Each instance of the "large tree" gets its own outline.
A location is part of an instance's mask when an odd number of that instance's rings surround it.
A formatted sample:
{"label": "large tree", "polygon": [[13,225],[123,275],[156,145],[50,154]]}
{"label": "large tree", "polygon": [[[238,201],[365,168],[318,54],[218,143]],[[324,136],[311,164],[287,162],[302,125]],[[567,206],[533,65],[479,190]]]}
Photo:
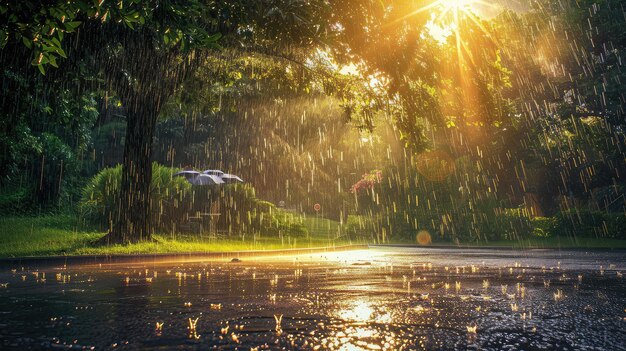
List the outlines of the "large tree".
{"label": "large tree", "polygon": [[78,0],[74,1],[7,1],[0,4],[0,45],[5,48],[20,42],[32,52],[32,64],[44,74],[49,66],[58,67],[60,57],[70,57],[63,64],[63,69],[71,69],[85,64],[101,73],[105,89],[118,97],[126,111],[127,123],[121,188],[117,214],[110,232],[104,239],[107,243],[123,243],[150,240],[152,231],[149,219],[151,210],[150,197],[152,141],[157,118],[164,104],[185,79],[198,67],[204,56],[219,48],[217,41],[221,38],[220,45],[291,56],[300,50],[312,48],[324,34],[324,13],[327,8],[322,1],[272,0],[255,2],[194,0],[178,1],[159,0],[99,1]]}

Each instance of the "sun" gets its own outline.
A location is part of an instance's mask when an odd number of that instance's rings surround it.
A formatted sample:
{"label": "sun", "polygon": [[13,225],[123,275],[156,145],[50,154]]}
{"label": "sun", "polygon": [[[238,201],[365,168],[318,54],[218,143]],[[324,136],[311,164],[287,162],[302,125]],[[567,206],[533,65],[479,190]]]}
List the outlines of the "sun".
{"label": "sun", "polygon": [[427,10],[431,13],[431,20],[425,25],[426,33],[440,45],[445,45],[448,41],[448,37],[455,37],[459,51],[462,45],[461,34],[462,27],[461,22],[470,21],[482,30],[485,31],[481,23],[480,9],[494,6],[481,0],[437,0],[419,9],[415,13],[421,12]]}
{"label": "sun", "polygon": [[446,44],[449,38],[454,34],[458,37],[459,23],[462,19],[473,15],[474,10],[472,6],[476,4],[477,0],[438,0],[432,4],[434,5],[431,11],[431,20],[425,25],[426,33],[439,44],[442,45]]}
{"label": "sun", "polygon": [[414,10],[409,12],[387,24],[388,26],[393,25],[417,15],[425,12],[427,13],[434,14],[441,18],[454,14],[464,13],[468,14],[479,13],[479,6],[494,6],[481,0],[430,0]]}
{"label": "sun", "polygon": [[425,12],[430,14],[431,18],[425,26],[426,32],[428,34],[440,44],[445,44],[450,36],[454,35],[459,42],[461,27],[460,23],[467,20],[476,24],[480,27],[481,10],[485,8],[491,8],[495,5],[481,0],[433,0],[426,1],[424,5],[388,23],[387,26],[390,26],[417,15]]}
{"label": "sun", "polygon": [[432,12],[437,15],[437,22],[447,22],[453,25],[458,25],[458,22],[463,18],[474,18],[479,15],[479,5],[490,5],[480,0],[438,0],[434,3],[436,5]]}

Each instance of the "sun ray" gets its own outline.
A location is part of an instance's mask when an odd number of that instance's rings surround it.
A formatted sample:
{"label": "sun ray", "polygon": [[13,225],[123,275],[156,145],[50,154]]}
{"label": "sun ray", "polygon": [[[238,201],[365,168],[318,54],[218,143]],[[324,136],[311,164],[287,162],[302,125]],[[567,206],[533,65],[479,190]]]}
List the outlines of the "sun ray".
{"label": "sun ray", "polygon": [[451,9],[452,8],[446,8],[435,18],[435,22],[441,22],[445,17]]}
{"label": "sun ray", "polygon": [[435,9],[441,6],[441,0],[436,0],[429,4],[421,7],[409,13],[386,24],[385,27],[390,26],[421,13],[430,10]]}
{"label": "sun ray", "polygon": [[467,44],[468,43],[461,41],[461,47],[465,53],[465,54],[469,59],[470,63],[473,65],[475,65],[475,63],[473,55],[471,50]]}
{"label": "sun ray", "polygon": [[463,55],[461,46],[462,44],[461,36],[460,35],[460,31],[458,27],[458,11],[454,11],[454,23],[457,24],[457,28],[455,31],[456,45],[458,60],[459,64],[462,64],[463,60]]}
{"label": "sun ray", "polygon": [[467,13],[467,18],[468,18],[488,37],[492,42],[498,46],[500,46],[498,39],[493,36],[487,28],[485,28],[478,17],[474,14],[470,12]]}

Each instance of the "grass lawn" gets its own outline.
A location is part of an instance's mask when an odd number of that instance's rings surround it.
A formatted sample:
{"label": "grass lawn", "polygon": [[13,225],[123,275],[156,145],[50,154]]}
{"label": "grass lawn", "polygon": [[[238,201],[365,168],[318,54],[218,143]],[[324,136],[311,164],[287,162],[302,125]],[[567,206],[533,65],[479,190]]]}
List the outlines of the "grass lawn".
{"label": "grass lawn", "polygon": [[[352,242],[343,237],[339,237],[339,223],[325,218],[309,217],[305,218],[305,224],[309,230],[310,236],[295,239],[268,237],[255,237],[248,235],[243,238],[230,238],[212,239],[207,235],[185,235],[155,234],[155,242],[127,245],[118,245],[107,247],[96,247],[90,244],[104,234],[82,224],[72,215],[50,215],[37,217],[10,217],[0,218],[0,257],[63,255],[127,254],[220,251],[262,250],[334,246],[353,244],[363,244],[363,242]],[[585,238],[560,238],[536,238],[519,241],[495,241],[475,243],[461,243],[460,246],[495,246],[521,248],[626,248],[626,240]],[[397,242],[401,244],[416,244],[413,242]]]}
{"label": "grass lawn", "polygon": [[150,253],[261,250],[334,246],[345,245],[355,243],[344,239],[336,239],[339,223],[328,219],[308,217],[305,223],[309,230],[310,236],[293,239],[270,237],[254,237],[250,235],[243,237],[212,239],[207,235],[188,235],[155,234],[155,242],[126,245],[118,245],[107,247],[95,247],[91,243],[105,234],[82,224],[74,217],[70,215],[53,215],[37,217],[12,217],[0,218],[0,257],[40,256],[55,255],[135,254]]}
{"label": "grass lawn", "polygon": [[53,216],[29,217],[10,217],[0,218],[0,257],[27,256],[47,255],[69,253],[75,253],[77,249],[85,247],[92,241],[96,240],[101,234],[88,229],[78,224],[76,219],[67,215],[57,215]]}

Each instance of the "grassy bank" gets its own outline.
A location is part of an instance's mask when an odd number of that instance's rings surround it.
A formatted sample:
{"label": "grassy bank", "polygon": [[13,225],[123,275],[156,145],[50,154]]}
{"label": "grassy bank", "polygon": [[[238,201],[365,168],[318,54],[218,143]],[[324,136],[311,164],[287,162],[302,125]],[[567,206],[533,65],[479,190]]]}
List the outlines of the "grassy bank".
{"label": "grassy bank", "polygon": [[[0,257],[64,255],[129,254],[222,251],[260,250],[333,246],[361,243],[348,240],[344,237],[336,239],[340,223],[328,219],[309,217],[305,219],[305,224],[309,231],[309,237],[292,239],[272,237],[255,237],[248,235],[242,238],[216,238],[209,235],[183,235],[157,234],[154,242],[129,245],[119,245],[107,247],[96,247],[91,244],[104,234],[80,223],[75,217],[68,215],[56,215],[52,216],[28,217],[12,217],[0,218]],[[525,248],[626,248],[626,240],[609,239],[552,237],[550,238],[536,238],[517,241],[495,241],[472,243],[460,243],[461,246],[481,247],[481,246]],[[415,244],[415,242],[404,241],[398,244]],[[434,245],[448,244],[452,243],[435,243]]]}
{"label": "grassy bank", "polygon": [[330,220],[319,218],[307,218],[305,223],[310,233],[309,237],[303,237],[294,239],[273,237],[254,237],[248,234],[242,238],[237,237],[229,238],[215,238],[207,234],[201,235],[187,235],[155,234],[155,242],[126,245],[118,245],[107,247],[96,247],[91,244],[105,234],[80,223],[75,217],[68,215],[55,215],[36,217],[12,217],[0,218],[0,257],[63,255],[129,254],[187,252],[261,250],[318,247],[345,245],[355,243],[344,239],[335,239],[338,223]]}

